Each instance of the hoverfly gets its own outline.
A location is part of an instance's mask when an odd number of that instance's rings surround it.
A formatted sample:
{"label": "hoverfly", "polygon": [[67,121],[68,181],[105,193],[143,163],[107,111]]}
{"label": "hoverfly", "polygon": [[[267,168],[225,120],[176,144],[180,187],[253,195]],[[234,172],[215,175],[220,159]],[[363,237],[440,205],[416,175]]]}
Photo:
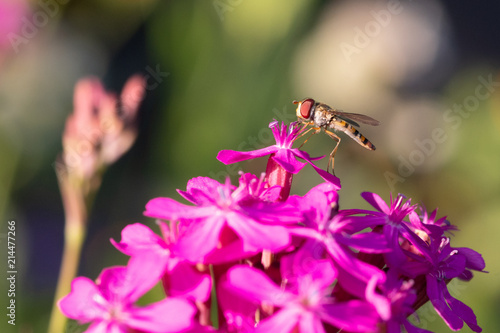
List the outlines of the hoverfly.
{"label": "hoverfly", "polygon": [[360,126],[357,122],[369,125],[375,126],[379,125],[379,121],[365,115],[360,114],[343,112],[335,109],[325,104],[317,102],[313,99],[307,98],[301,101],[293,101],[294,104],[298,104],[296,111],[298,121],[305,124],[305,126],[312,126],[301,135],[304,135],[310,131],[314,130],[310,136],[306,139],[302,145],[313,135],[318,133],[323,129],[327,135],[337,142],[336,146],[331,152],[328,164],[327,171],[331,163],[332,173],[334,166],[334,157],[340,143],[341,138],[328,129],[343,132],[363,147],[369,150],[376,150],[375,146],[357,130],[353,126]]}

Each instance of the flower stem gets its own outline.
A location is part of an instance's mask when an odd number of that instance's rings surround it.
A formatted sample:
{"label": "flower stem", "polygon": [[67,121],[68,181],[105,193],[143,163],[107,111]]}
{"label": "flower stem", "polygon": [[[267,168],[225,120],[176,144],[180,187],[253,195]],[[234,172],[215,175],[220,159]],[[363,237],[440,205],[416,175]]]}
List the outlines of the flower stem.
{"label": "flower stem", "polygon": [[59,182],[65,214],[65,222],[64,245],[63,253],[60,271],[50,318],[48,332],[51,333],[60,333],[64,331],[66,325],[67,319],[59,310],[57,304],[59,300],[70,292],[71,288],[71,283],[77,274],[83,242],[86,236],[86,231],[88,211],[88,207],[86,203],[86,196],[82,190],[83,184],[63,175],[63,177],[59,177]]}

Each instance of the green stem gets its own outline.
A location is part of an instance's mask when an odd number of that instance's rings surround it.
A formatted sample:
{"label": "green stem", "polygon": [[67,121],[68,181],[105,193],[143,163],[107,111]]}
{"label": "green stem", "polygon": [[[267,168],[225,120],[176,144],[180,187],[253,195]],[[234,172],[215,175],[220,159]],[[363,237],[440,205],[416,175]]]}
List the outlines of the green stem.
{"label": "green stem", "polygon": [[58,301],[65,296],[71,291],[71,282],[76,276],[78,269],[82,247],[86,236],[87,218],[88,213],[85,196],[82,192],[82,184],[74,181],[75,180],[61,177],[59,182],[65,213],[65,229],[64,246],[61,266],[49,323],[48,333],[62,333],[65,329],[67,319],[60,311],[57,305]]}

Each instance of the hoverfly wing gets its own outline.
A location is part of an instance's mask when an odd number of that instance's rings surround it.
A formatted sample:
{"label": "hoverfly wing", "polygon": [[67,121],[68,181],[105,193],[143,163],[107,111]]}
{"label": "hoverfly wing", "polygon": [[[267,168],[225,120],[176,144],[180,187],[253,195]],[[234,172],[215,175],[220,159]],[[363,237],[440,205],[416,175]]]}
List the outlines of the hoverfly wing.
{"label": "hoverfly wing", "polygon": [[344,117],[341,115],[336,115],[336,117],[354,126],[359,127],[361,126],[356,122],[355,121],[348,118],[349,117]]}
{"label": "hoverfly wing", "polygon": [[336,110],[335,109],[334,113],[336,116],[347,122],[359,127],[359,125],[357,122],[373,126],[377,126],[381,123],[379,121],[368,116],[361,114],[344,112]]}

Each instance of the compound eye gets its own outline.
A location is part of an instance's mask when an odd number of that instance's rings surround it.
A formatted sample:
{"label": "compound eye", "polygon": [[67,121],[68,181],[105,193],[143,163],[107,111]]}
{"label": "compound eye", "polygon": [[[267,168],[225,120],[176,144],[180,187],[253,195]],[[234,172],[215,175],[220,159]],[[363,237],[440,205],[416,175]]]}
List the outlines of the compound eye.
{"label": "compound eye", "polygon": [[300,110],[300,114],[303,118],[308,119],[310,118],[313,105],[315,104],[315,101],[312,99],[306,99],[301,103]]}

